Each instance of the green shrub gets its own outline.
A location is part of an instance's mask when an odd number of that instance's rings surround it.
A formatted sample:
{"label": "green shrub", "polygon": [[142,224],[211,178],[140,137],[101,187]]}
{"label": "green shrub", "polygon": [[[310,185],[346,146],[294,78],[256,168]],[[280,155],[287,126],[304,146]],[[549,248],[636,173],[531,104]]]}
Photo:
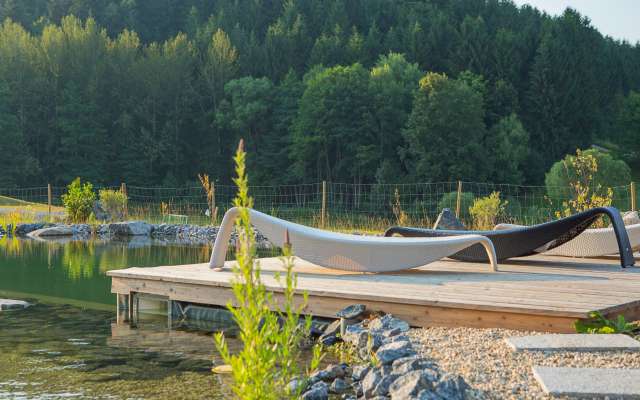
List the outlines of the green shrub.
{"label": "green shrub", "polygon": [[572,183],[586,178],[585,174],[580,172],[580,166],[585,164],[579,162],[581,158],[593,158],[595,161],[595,166],[592,170],[588,168],[591,175],[589,183],[593,192],[597,195],[603,196],[607,194],[607,188],[611,188],[617,186],[628,185],[631,180],[631,171],[628,165],[624,161],[616,159],[609,153],[605,153],[596,149],[590,149],[583,151],[578,150],[575,155],[569,154],[563,159],[553,164],[553,165],[545,176],[545,184],[548,195],[552,201],[565,200],[573,195],[573,189],[570,187]]}
{"label": "green shrub", "polygon": [[[593,150],[582,151],[578,149],[575,156],[571,155],[561,161],[565,177],[569,179],[567,183],[569,188],[568,199],[562,202],[561,210],[555,213],[558,218],[564,217],[596,207],[611,206],[613,199],[613,190],[610,182],[621,177],[628,183],[630,179],[629,167],[622,161],[613,160],[610,155]],[[600,218],[594,223],[594,227],[604,227],[606,222]],[[546,178],[552,180],[556,178],[550,172]],[[609,178],[611,181],[604,181]]]}
{"label": "green shrub", "polygon": [[503,214],[506,206],[509,202],[500,200],[500,192],[492,192],[489,196],[480,198],[474,200],[473,205],[468,209],[473,219],[475,229],[484,230],[489,230],[494,228],[498,216]]}
{"label": "green shrub", "polygon": [[121,191],[112,190],[108,189],[102,189],[99,193],[100,204],[103,209],[110,215],[112,220],[120,220],[124,219],[126,207],[127,207],[128,199],[127,195]]}
{"label": "green shrub", "polygon": [[633,333],[634,331],[638,330],[638,326],[632,323],[628,323],[625,319],[623,315],[619,315],[615,320],[610,320],[604,317],[600,312],[596,311],[589,313],[590,320],[584,321],[579,320],[574,323],[574,327],[577,333],[606,334],[620,333],[627,334]]}
{"label": "green shrub", "polygon": [[[297,283],[297,277],[293,270],[293,259],[289,245],[283,248],[284,282],[279,274],[275,276],[282,287],[282,292],[277,302],[261,280],[261,270],[256,255],[256,246],[253,229],[250,219],[249,210],[253,205],[253,199],[248,196],[248,180],[245,171],[245,153],[241,142],[235,157],[237,177],[234,181],[238,187],[238,193],[233,205],[239,208],[239,215],[236,221],[236,231],[238,235],[238,244],[236,254],[237,263],[233,270],[234,278],[232,285],[235,306],[230,302],[228,306],[239,328],[242,348],[232,354],[225,340],[224,333],[220,332],[215,337],[216,346],[223,360],[231,367],[232,389],[236,398],[251,400],[265,399],[269,400],[298,398],[300,393],[291,393],[287,383],[299,373],[298,363],[302,361],[300,344],[309,331],[311,319],[307,318],[305,324],[300,325],[300,315],[307,302],[307,294],[303,294],[303,300],[297,304],[295,290]],[[318,368],[320,353],[316,347],[310,365],[311,369]]]}
{"label": "green shrub", "polygon": [[96,196],[93,190],[93,185],[88,182],[82,185],[80,178],[75,178],[67,187],[67,193],[62,195],[62,200],[66,210],[69,221],[73,223],[81,223],[86,221],[92,212],[93,206]]}
{"label": "green shrub", "polygon": [[[454,191],[443,194],[437,205],[438,209],[437,211],[440,212],[444,208],[449,208],[454,211],[455,211],[457,203],[457,193],[458,192]],[[460,209],[461,213],[461,217],[468,216],[467,210],[472,206],[474,201],[474,197],[473,193],[469,192],[461,192],[461,205]]]}

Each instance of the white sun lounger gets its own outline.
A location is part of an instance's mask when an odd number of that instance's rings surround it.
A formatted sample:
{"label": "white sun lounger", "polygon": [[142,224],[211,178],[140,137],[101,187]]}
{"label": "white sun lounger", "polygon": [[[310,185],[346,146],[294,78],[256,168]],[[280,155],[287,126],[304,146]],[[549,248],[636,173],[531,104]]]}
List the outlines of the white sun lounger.
{"label": "white sun lounger", "polygon": [[[327,268],[361,272],[384,272],[409,269],[422,266],[453,254],[478,243],[486,249],[492,271],[497,271],[497,259],[492,242],[484,236],[473,234],[447,237],[427,238],[412,238],[365,236],[339,233],[313,228],[283,220],[251,209],[250,216],[252,225],[276,246],[283,247],[287,235],[293,252],[296,257]],[[238,208],[232,208],[226,212],[215,240],[210,263],[211,268],[221,268],[224,264],[227,250],[238,212]]]}

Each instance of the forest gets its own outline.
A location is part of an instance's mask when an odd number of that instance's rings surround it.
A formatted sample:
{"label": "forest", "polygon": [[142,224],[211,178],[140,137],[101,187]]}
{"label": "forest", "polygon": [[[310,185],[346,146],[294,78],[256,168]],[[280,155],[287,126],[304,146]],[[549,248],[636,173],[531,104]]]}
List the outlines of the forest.
{"label": "forest", "polygon": [[0,187],[66,184],[78,176],[100,185],[133,184],[151,186],[178,186],[195,182],[199,173],[208,173],[215,182],[228,183],[232,174],[232,155],[240,138],[246,139],[251,183],[263,185],[327,181],[361,183],[438,182],[454,180],[523,184],[540,184],[552,164],[568,153],[595,144],[606,147],[633,166],[640,165],[640,46],[603,36],[577,11],[569,9],[556,18],[528,6],[518,7],[508,0],[37,0],[0,0]]}

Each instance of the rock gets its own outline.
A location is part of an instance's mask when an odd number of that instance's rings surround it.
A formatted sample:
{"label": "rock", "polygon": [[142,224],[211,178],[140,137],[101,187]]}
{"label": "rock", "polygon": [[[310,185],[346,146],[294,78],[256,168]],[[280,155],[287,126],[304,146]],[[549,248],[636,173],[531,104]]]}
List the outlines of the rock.
{"label": "rock", "polygon": [[328,325],[328,324],[319,321],[313,320],[311,324],[310,330],[309,332],[310,336],[315,337],[319,337],[323,334],[326,329]]}
{"label": "rock", "polygon": [[322,335],[318,340],[322,345],[327,346],[331,346],[338,342],[339,338],[335,335],[331,335],[327,336],[326,335]]}
{"label": "rock", "polygon": [[300,378],[294,378],[289,382],[288,386],[290,393],[301,393],[305,391],[308,387],[310,383],[309,380]]}
{"label": "rock", "polygon": [[329,389],[329,391],[333,393],[340,394],[344,393],[350,389],[350,387],[347,383],[347,382],[340,378],[338,378],[334,380]]}
{"label": "rock", "polygon": [[458,220],[452,211],[448,208],[444,208],[439,215],[436,220],[434,224],[433,229],[444,230],[466,230],[465,226]]}
{"label": "rock", "polygon": [[368,329],[371,331],[377,331],[382,332],[384,331],[397,329],[401,332],[405,332],[409,330],[410,327],[408,323],[400,319],[393,317],[390,313],[369,322]]}
{"label": "rock", "polygon": [[372,368],[374,369],[370,369],[362,381],[362,390],[365,397],[368,398],[373,397],[373,393],[377,386],[383,378],[381,371],[376,368]]}
{"label": "rock", "polygon": [[0,311],[5,310],[9,310],[22,309],[26,308],[30,306],[30,303],[23,301],[19,300],[5,299],[0,299]]}
{"label": "rock", "polygon": [[452,400],[464,400],[466,397],[466,391],[471,388],[466,382],[463,377],[459,375],[447,374],[440,380],[436,386],[435,391],[439,396],[445,399]]}
{"label": "rock", "polygon": [[353,368],[352,377],[353,381],[358,381],[362,380],[369,371],[371,367],[367,365],[358,365]]}
{"label": "rock", "polygon": [[439,378],[439,375],[437,371],[437,367],[435,363],[427,359],[416,356],[410,356],[394,360],[392,364],[393,372],[394,373],[399,375],[403,375],[415,370],[427,370],[432,376],[432,381],[436,382]]}
{"label": "rock", "polygon": [[125,222],[113,223],[109,224],[109,231],[112,235],[121,236],[138,236],[142,235],[149,236],[152,231],[152,225],[142,221],[129,221]]}
{"label": "rock", "polygon": [[391,342],[402,341],[408,341],[410,340],[408,336],[404,335],[398,335],[394,336],[388,337],[381,336],[381,337],[382,344],[393,343]]}
{"label": "rock", "polygon": [[444,398],[443,398],[436,393],[432,390],[428,389],[425,389],[418,393],[418,395],[414,398],[418,400],[448,400]]}
{"label": "rock", "polygon": [[319,371],[318,374],[321,380],[331,380],[336,378],[340,378],[344,377],[346,373],[346,369],[347,365],[345,364],[332,364],[327,366],[324,370]]}
{"label": "rock", "polygon": [[340,320],[336,320],[332,322],[326,327],[326,328],[323,333],[323,336],[333,336],[337,335],[340,331],[340,328],[341,324]]}
{"label": "rock", "polygon": [[383,331],[382,334],[385,338],[390,338],[401,334],[403,332],[398,328],[393,328],[395,329],[391,329]]}
{"label": "rock", "polygon": [[47,227],[33,231],[27,234],[27,236],[34,238],[46,237],[65,236],[72,236],[74,233],[72,227],[68,225],[56,225],[58,226]]}
{"label": "rock", "polygon": [[406,399],[416,395],[421,391],[425,389],[429,389],[433,388],[433,384],[428,373],[419,370],[415,370],[399,376],[390,386],[388,390],[392,400]]}
{"label": "rock", "polygon": [[400,376],[392,374],[388,375],[382,377],[382,378],[372,393],[375,396],[387,396],[389,392],[389,389],[392,383],[396,381]]}
{"label": "rock", "polygon": [[328,385],[323,382],[318,382],[312,386],[309,390],[304,393],[301,397],[302,400],[328,400]]}
{"label": "rock", "polygon": [[[18,236],[24,236],[31,232],[41,229],[47,226],[47,224],[43,223],[31,223],[29,224],[18,224],[15,229],[15,234]],[[11,232],[11,229],[7,229],[7,231]]]}
{"label": "rock", "polygon": [[101,221],[109,221],[112,219],[110,214],[102,208],[100,201],[95,201],[93,205],[92,211],[96,220]]}
{"label": "rock", "polygon": [[358,349],[359,349],[367,344],[369,334],[367,330],[363,328],[359,323],[355,325],[350,325],[345,328],[345,332],[342,336],[342,340],[353,345]]}
{"label": "rock", "polygon": [[349,306],[348,306],[343,309],[338,311],[336,315],[340,318],[350,319],[354,319],[359,317],[363,314],[366,309],[366,306],[362,304],[354,304]]}
{"label": "rock", "polygon": [[376,352],[376,356],[381,364],[390,364],[397,359],[415,354],[414,350],[413,350],[409,341],[398,341],[390,343],[381,346]]}

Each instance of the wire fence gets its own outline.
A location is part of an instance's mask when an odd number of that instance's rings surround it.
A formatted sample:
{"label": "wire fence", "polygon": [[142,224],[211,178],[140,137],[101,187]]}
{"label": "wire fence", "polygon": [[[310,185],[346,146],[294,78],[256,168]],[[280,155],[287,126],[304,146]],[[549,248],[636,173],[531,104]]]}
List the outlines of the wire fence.
{"label": "wire fence", "polygon": [[[497,191],[506,203],[505,210],[497,222],[532,224],[551,220],[557,218],[557,212],[563,209],[563,204],[574,197],[571,187],[525,186],[520,185],[454,181],[450,182],[402,184],[354,184],[323,182],[307,184],[272,186],[250,186],[255,209],[283,218],[309,225],[341,230],[380,231],[391,225],[401,222],[415,226],[431,226],[443,208],[451,208],[465,224],[471,222],[469,210],[475,200]],[[129,218],[142,219],[155,223],[183,223],[203,225],[217,223],[227,209],[231,207],[237,189],[231,185],[214,185],[213,208],[209,204],[206,192],[200,186],[172,188],[160,187],[123,186],[104,188],[127,191]],[[0,189],[0,207],[19,207],[29,202],[45,208],[50,204],[55,213],[62,204],[62,196],[66,191],[66,187],[53,186]],[[636,190],[634,184],[613,187],[613,205],[623,211],[635,209]]]}

